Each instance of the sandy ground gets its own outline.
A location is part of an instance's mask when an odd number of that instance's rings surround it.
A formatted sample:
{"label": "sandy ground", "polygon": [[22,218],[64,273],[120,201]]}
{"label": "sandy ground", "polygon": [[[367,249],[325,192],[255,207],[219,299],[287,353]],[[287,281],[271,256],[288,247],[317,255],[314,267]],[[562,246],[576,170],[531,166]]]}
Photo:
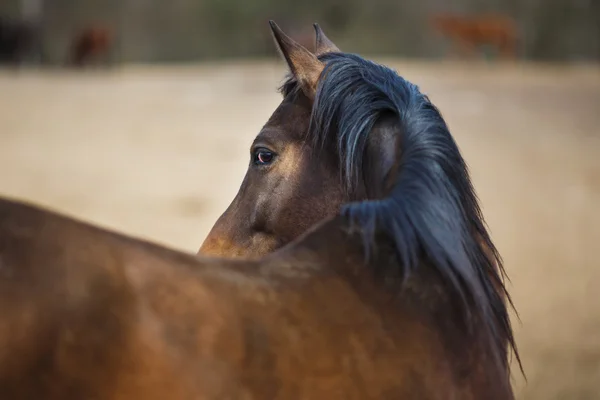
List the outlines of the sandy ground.
{"label": "sandy ground", "polygon": [[[129,67],[109,72],[68,73],[64,72],[0,71],[0,193],[44,205],[94,223],[195,253],[213,223],[235,195],[247,166],[249,144],[280,100],[275,90],[283,75],[282,64],[250,63],[175,67]],[[515,320],[515,329],[528,379],[527,383],[515,372],[515,386],[520,399],[600,399],[600,262],[597,247],[600,236],[600,67],[502,66],[412,63],[390,60],[389,64],[420,86],[442,110],[467,159],[493,235],[504,258],[512,282],[509,286],[522,321]]]}

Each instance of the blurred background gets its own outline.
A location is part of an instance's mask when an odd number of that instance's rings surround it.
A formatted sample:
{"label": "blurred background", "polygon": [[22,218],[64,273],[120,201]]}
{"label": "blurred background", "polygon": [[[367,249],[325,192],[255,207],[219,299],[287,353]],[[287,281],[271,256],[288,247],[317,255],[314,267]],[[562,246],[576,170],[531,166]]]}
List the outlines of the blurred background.
{"label": "blurred background", "polygon": [[113,57],[120,62],[179,62],[223,58],[241,58],[275,55],[266,21],[271,18],[296,35],[307,35],[311,23],[317,21],[328,30],[329,35],[338,38],[339,45],[360,53],[397,55],[407,57],[438,58],[444,54],[447,43],[431,27],[431,17],[442,14],[473,16],[494,15],[508,18],[514,23],[518,38],[518,52],[521,58],[536,60],[571,61],[580,60],[598,60],[600,56],[600,2],[596,0],[437,0],[403,1],[381,0],[315,0],[293,1],[257,0],[174,0],[167,2],[152,0],[3,0],[0,4],[1,15],[23,18],[39,31],[45,62],[54,64],[63,62],[75,35],[88,25],[100,25],[114,34],[112,46]]}
{"label": "blurred background", "polygon": [[195,252],[213,224],[236,194],[248,164],[250,143],[281,99],[276,91],[286,71],[275,50],[267,23],[272,18],[288,33],[311,49],[313,45],[312,22],[319,22],[329,37],[344,51],[355,52],[388,65],[419,86],[439,106],[467,160],[494,239],[503,257],[511,280],[508,285],[520,316],[512,318],[528,381],[514,369],[514,383],[519,399],[600,399],[600,296],[595,288],[600,280],[600,263],[596,249],[600,238],[600,0],[322,0],[290,1],[258,0],[1,0],[0,11],[0,195],[21,199],[103,226],[189,252]]}

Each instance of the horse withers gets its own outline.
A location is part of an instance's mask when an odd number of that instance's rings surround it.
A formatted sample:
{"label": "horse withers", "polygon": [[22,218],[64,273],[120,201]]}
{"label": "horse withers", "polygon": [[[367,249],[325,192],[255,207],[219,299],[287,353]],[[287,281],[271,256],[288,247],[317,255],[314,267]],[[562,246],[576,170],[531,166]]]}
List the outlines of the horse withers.
{"label": "horse withers", "polygon": [[[252,145],[250,166],[239,193],[210,233],[201,251],[210,257],[195,257],[92,226],[22,202],[0,200],[0,398],[103,399],[143,398],[148,399],[448,399],[512,399],[508,354],[514,344],[507,309],[508,298],[501,279],[502,267],[483,223],[465,164],[437,108],[415,87],[388,68],[338,50],[318,28],[315,54],[294,42],[272,22],[273,35],[292,72],[282,89],[284,99]],[[238,256],[231,260],[214,256]]]}

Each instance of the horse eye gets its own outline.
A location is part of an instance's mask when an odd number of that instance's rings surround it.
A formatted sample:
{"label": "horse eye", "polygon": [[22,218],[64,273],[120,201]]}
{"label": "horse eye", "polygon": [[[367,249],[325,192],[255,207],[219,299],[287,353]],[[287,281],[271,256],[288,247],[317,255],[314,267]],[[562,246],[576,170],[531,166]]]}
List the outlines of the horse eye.
{"label": "horse eye", "polygon": [[267,165],[271,163],[274,159],[275,158],[275,154],[267,149],[263,148],[259,148],[254,151],[253,160],[254,164],[257,165]]}

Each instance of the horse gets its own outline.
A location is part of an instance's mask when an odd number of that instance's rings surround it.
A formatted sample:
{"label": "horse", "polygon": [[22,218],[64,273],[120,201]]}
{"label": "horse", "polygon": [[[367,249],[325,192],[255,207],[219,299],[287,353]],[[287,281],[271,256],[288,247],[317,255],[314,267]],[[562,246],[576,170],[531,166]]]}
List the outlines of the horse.
{"label": "horse", "polygon": [[[506,308],[513,303],[504,285],[505,273],[500,256],[489,235],[463,158],[440,112],[417,87],[386,67],[352,54],[342,53],[316,24],[316,50],[313,54],[272,24],[272,30],[281,53],[291,73],[280,88],[283,99],[250,146],[250,164],[237,194],[211,230],[199,250],[199,255],[234,258],[259,259],[289,244],[321,221],[341,215],[362,234],[364,255],[368,261],[371,252],[380,251],[382,241],[391,246],[397,258],[393,271],[368,263],[374,273],[384,275],[386,280],[399,281],[399,293],[413,285],[413,294],[420,299],[437,299],[419,304],[419,312],[440,317],[439,335],[457,339],[445,349],[466,358],[453,360],[464,374],[464,384],[474,391],[468,395],[463,392],[458,398],[484,397],[512,398],[507,371],[507,348],[511,348],[519,360]],[[492,379],[483,385],[475,370]],[[461,327],[454,323],[459,320],[465,324]],[[410,294],[405,301],[414,301]]]}
{"label": "horse", "polygon": [[88,65],[94,61],[104,57],[107,62],[113,40],[112,35],[109,29],[103,26],[88,26],[78,32],[74,37],[72,41],[68,57],[67,63],[72,66],[81,68]]}
{"label": "horse", "polygon": [[292,72],[282,87],[283,99],[253,143],[249,168],[236,198],[212,228],[198,255],[187,254],[92,225],[42,207],[5,198],[0,203],[0,398],[78,399],[82,398],[213,399],[235,398],[310,399],[447,399],[513,399],[508,358],[511,347],[517,355],[507,310],[510,299],[504,286],[501,260],[485,228],[466,165],[439,111],[419,89],[386,67],[338,50],[315,23],[316,49],[314,53],[294,42],[271,21],[271,34]]}
{"label": "horse", "polygon": [[433,15],[430,21],[433,28],[445,36],[449,37],[461,51],[465,55],[472,55],[476,48],[485,45],[493,46],[497,51],[500,56],[506,59],[516,59],[518,37],[517,30],[514,20],[502,15],[484,15],[468,17],[453,15]]}
{"label": "horse", "polygon": [[29,22],[16,20],[0,16],[0,64],[8,64],[14,66],[18,66],[23,63],[28,56],[39,50],[40,41],[39,30],[36,26]]}

